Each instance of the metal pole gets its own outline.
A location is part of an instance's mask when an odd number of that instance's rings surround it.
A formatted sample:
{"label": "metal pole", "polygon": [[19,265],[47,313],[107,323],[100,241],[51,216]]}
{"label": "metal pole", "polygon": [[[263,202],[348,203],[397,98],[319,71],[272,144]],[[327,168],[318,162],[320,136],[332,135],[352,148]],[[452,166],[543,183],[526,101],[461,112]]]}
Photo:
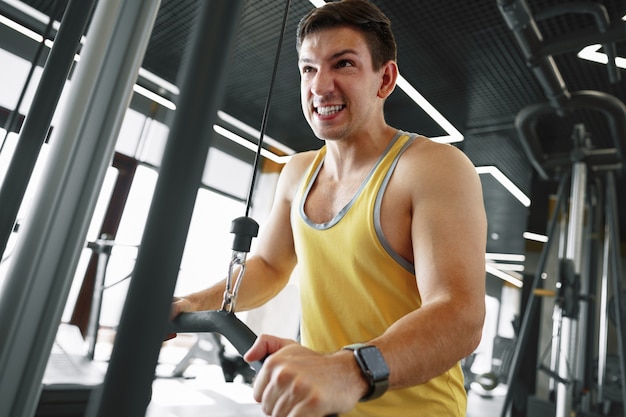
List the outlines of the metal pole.
{"label": "metal pole", "polygon": [[18,235],[14,257],[0,294],[0,416],[31,417],[37,405],[42,379],[87,232],[103,181],[113,155],[115,142],[132,94],[132,86],[136,79],[159,6],[158,0],[110,0],[98,2],[80,62],[74,75],[68,101],[73,104],[72,111],[64,114],[51,141],[49,158],[38,193]]}
{"label": "metal pole", "polygon": [[615,313],[617,337],[617,344],[621,379],[620,383],[622,398],[622,404],[626,404],[626,340],[624,340],[625,328],[623,306],[620,298],[622,295],[622,281],[623,277],[620,257],[619,244],[620,240],[619,235],[619,223],[615,182],[613,172],[609,171],[606,175],[606,223],[608,227],[605,233],[610,234],[609,243],[609,260],[610,274],[612,281],[613,296],[615,301]]}
{"label": "metal pole", "polygon": [[600,295],[599,320],[598,351],[598,373],[597,382],[598,386],[597,397],[597,403],[602,404],[605,398],[605,389],[606,367],[608,348],[607,344],[608,338],[608,311],[609,289],[609,258],[611,241],[610,236],[610,226],[605,215],[605,220],[604,241],[602,251],[602,271]]}
{"label": "metal pole", "polygon": [[93,243],[89,242],[88,246],[94,253],[98,255],[96,272],[95,276],[92,302],[87,329],[87,334],[86,339],[88,348],[87,353],[87,357],[93,361],[97,341],[99,326],[99,321],[101,313],[105,279],[107,267],[109,262],[114,242],[109,234],[104,234]]}
{"label": "metal pole", "polygon": [[[569,417],[572,409],[574,382],[577,378],[576,371],[577,356],[578,316],[564,311],[562,320],[561,335],[558,364],[558,375],[568,383],[557,381],[556,394],[556,417]],[[575,275],[579,276],[581,269],[581,259],[582,253],[584,213],[586,195],[587,169],[585,162],[577,162],[573,164],[572,173],[571,193],[566,252],[565,257],[573,263]]]}
{"label": "metal pole", "polygon": [[0,145],[0,153],[1,153],[19,115],[19,110],[25,97],[27,91],[38,63],[44,50],[46,41],[50,36],[53,27],[54,17],[58,14],[57,10],[60,6],[60,2],[57,1],[56,8],[51,12],[49,20],[43,33],[42,39],[39,43],[36,51],[32,59],[30,68],[16,104],[14,108],[10,113],[5,123],[5,132],[4,137]]}
{"label": "metal pole", "polygon": [[521,365],[521,358],[528,344],[529,333],[531,329],[531,320],[537,312],[538,307],[538,297],[535,293],[536,289],[541,287],[542,283],[542,275],[545,269],[552,245],[555,240],[555,232],[561,209],[565,199],[565,187],[568,177],[565,175],[561,178],[557,192],[557,201],[552,216],[549,221],[547,234],[549,238],[542,250],[529,292],[529,296],[522,320],[518,336],[517,337],[507,380],[508,389],[505,396],[500,416],[505,417],[509,414],[509,408],[512,403],[514,389]]}
{"label": "metal pole", "polygon": [[[0,187],[0,203],[2,207],[0,214],[0,256],[4,253],[8,241],[12,232],[15,221],[39,154],[46,137],[52,118],[74,61],[74,57],[79,45],[93,7],[96,0],[72,0],[67,7],[52,49],[43,70],[41,79],[36,90],[31,107],[24,122],[16,148],[5,177]],[[11,128],[10,124],[7,128],[7,135]]]}
{"label": "metal pole", "polygon": [[154,372],[169,316],[170,307],[195,201],[206,161],[212,129],[225,87],[227,63],[243,1],[225,0],[202,1],[192,40],[190,52],[184,66],[180,98],[170,132],[157,184],[123,311],[104,384],[92,396],[87,415],[105,417],[136,417],[144,414],[149,401]]}

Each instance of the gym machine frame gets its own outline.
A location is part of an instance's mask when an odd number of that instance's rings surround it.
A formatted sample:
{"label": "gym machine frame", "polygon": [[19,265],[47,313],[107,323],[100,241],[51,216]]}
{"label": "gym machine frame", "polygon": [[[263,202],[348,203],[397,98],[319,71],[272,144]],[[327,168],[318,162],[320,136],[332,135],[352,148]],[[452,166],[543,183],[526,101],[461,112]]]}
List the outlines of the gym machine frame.
{"label": "gym machine frame", "polygon": [[[538,365],[538,369],[546,372],[550,377],[550,388],[555,390],[556,416],[569,416],[576,403],[585,412],[590,412],[590,398],[584,398],[583,392],[592,385],[588,364],[591,354],[586,351],[587,340],[592,336],[589,321],[593,319],[589,307],[594,299],[593,283],[595,283],[592,259],[594,255],[591,236],[600,233],[583,224],[586,213],[590,224],[604,215],[604,228],[603,265],[600,300],[600,334],[598,340],[598,403],[602,401],[606,354],[608,289],[610,283],[619,315],[621,288],[621,275],[619,259],[617,213],[613,171],[622,167],[618,164],[607,161],[607,152],[590,150],[588,138],[583,125],[576,125],[572,138],[577,145],[571,153],[571,172],[561,172],[557,200],[549,226],[548,243],[544,246],[534,279],[518,340],[508,381],[509,387],[503,410],[504,415],[517,382],[515,378],[520,366],[520,355],[525,349],[530,328],[529,324],[537,309],[537,290],[541,284],[552,242],[559,241],[563,245],[559,250],[559,281],[554,313],[552,354],[550,366]],[[621,373],[624,373],[624,323],[617,317],[617,337]],[[560,239],[555,232],[560,218],[568,218],[566,230],[560,232],[564,239]],[[548,161],[553,168],[563,168],[556,163],[558,159]],[[563,209],[569,196],[570,202],[568,213]],[[621,396],[626,398],[623,385]],[[598,198],[598,194],[604,194],[604,198]]]}
{"label": "gym machine frame", "polygon": [[[553,8],[541,13],[538,18],[544,19],[568,12],[593,14],[600,32],[594,39],[573,38],[559,44],[544,42],[525,0],[498,0],[498,7],[519,44],[530,68],[542,87],[549,101],[524,108],[516,117],[516,126],[526,154],[540,177],[545,180],[560,178],[557,205],[548,226],[549,239],[542,251],[518,337],[508,380],[508,389],[501,416],[507,416],[520,366],[520,357],[528,342],[530,321],[537,311],[536,289],[541,286],[541,278],[555,234],[555,228],[564,199],[566,181],[570,178],[570,202],[565,248],[560,253],[559,273],[560,283],[555,311],[553,355],[549,371],[555,388],[556,417],[569,417],[575,400],[580,401],[584,409],[590,405],[575,390],[585,377],[585,362],[588,355],[585,349],[589,316],[587,301],[590,289],[588,276],[583,276],[582,265],[583,254],[584,220],[590,171],[605,174],[595,182],[604,185],[605,203],[605,234],[603,263],[600,338],[606,338],[606,298],[608,294],[608,279],[612,277],[612,287],[616,301],[617,338],[622,382],[621,386],[622,402],[626,403],[624,328],[619,297],[621,293],[621,276],[618,243],[617,208],[613,171],[621,170],[626,139],[626,105],[611,95],[593,91],[568,92],[551,54],[577,50],[590,43],[602,43],[609,56],[609,79],[616,83],[620,77],[615,65],[615,40],[624,38],[624,27],[619,23],[611,25],[604,7],[598,4],[578,3]],[[572,135],[574,146],[572,152],[548,155],[544,153],[536,131],[538,119],[549,114],[568,115],[579,109],[599,110],[606,117],[615,148],[593,150],[584,124],[575,124]],[[600,340],[599,381],[599,399],[602,399],[606,344]],[[563,168],[571,168],[570,174]]]}

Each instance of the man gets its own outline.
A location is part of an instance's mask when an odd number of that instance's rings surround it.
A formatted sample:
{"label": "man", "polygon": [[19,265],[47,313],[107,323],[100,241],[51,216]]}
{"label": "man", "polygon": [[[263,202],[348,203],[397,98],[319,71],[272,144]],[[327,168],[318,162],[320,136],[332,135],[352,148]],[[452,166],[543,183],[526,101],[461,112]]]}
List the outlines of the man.
{"label": "man", "polygon": [[[486,222],[479,179],[472,164],[458,149],[394,129],[384,121],[383,107],[398,78],[395,44],[388,19],[367,0],[345,0],[314,9],[299,23],[298,44],[302,110],[314,133],[326,143],[322,150],[297,154],[282,170],[272,211],[260,234],[257,252],[248,259],[245,278],[240,289],[236,307],[242,310],[258,307],[276,295],[286,284],[295,268],[300,283],[302,306],[302,344],[262,334],[244,358],[250,362],[268,357],[255,381],[254,396],[268,416],[322,416],[338,412],[351,416],[465,416],[466,398],[459,360],[471,353],[479,344],[484,316],[484,261]],[[224,283],[174,301],[172,313],[220,308]]]}

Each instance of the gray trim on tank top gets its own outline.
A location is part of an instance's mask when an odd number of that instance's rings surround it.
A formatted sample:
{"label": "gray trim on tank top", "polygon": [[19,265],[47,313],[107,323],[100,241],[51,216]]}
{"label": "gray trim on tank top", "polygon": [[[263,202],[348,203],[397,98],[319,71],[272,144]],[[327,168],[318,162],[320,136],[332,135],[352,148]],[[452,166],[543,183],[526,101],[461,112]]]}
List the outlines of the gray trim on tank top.
{"label": "gray trim on tank top", "polygon": [[383,234],[380,218],[381,205],[383,196],[391,176],[401,155],[416,138],[418,134],[412,134],[399,130],[380,157],[353,197],[343,209],[339,211],[335,217],[328,222],[324,223],[315,223],[307,216],[304,210],[304,205],[314,182],[317,177],[324,161],[318,165],[303,193],[299,209],[301,217],[307,225],[317,230],[323,230],[328,229],[333,226],[343,218],[370,179],[382,160],[401,136],[410,135],[410,137],[397,154],[391,164],[384,178],[376,197],[373,216],[375,232],[381,244],[387,253],[401,266],[409,272],[413,274],[415,273],[414,265],[404,258],[393,249]]}
{"label": "gray trim on tank top", "polygon": [[[376,196],[374,211],[373,215],[374,219],[374,225],[377,236],[380,242],[389,255],[404,268],[411,273],[415,274],[415,266],[404,258],[392,248],[389,242],[383,234],[381,222],[381,212],[382,200],[391,176],[393,173],[400,157],[404,151],[408,148],[415,139],[417,135],[415,134],[410,134],[410,139],[406,141],[395,157],[391,164],[389,169],[386,174]],[[410,133],[404,133],[408,135]]]}
{"label": "gray trim on tank top", "polygon": [[310,191],[320,171],[323,164],[323,159],[319,164],[311,177],[303,194],[300,204],[299,210],[301,217],[306,224],[317,230],[322,230],[329,229],[340,221],[352,206],[362,191],[365,186],[369,181],[374,172],[378,167],[382,160],[387,154],[391,148],[400,137],[406,134],[405,132],[399,130],[380,156],[375,164],[361,184],[359,188],[350,201],[339,211],[335,217],[328,222],[324,223],[315,223],[307,216],[304,210],[304,206]]}

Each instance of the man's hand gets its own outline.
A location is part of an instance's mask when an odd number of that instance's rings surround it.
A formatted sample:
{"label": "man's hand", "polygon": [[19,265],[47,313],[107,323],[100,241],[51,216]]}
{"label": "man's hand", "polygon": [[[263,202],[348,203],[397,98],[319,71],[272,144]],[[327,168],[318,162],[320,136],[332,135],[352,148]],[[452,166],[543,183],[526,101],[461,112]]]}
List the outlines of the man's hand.
{"label": "man's hand", "polygon": [[[193,311],[193,307],[189,300],[179,297],[174,297],[171,307],[170,314],[170,321],[177,317],[180,313],[191,312]],[[166,341],[174,338],[177,336],[176,333],[170,333],[165,336],[164,341]]]}
{"label": "man's hand", "polygon": [[331,355],[323,355],[312,351],[291,340],[262,335],[244,356],[245,361],[251,362],[266,359],[261,370],[257,375],[254,386],[254,399],[262,404],[263,413],[275,417],[324,416],[339,412],[346,412],[352,409],[367,390],[367,386],[353,357],[352,351],[341,351]]}

